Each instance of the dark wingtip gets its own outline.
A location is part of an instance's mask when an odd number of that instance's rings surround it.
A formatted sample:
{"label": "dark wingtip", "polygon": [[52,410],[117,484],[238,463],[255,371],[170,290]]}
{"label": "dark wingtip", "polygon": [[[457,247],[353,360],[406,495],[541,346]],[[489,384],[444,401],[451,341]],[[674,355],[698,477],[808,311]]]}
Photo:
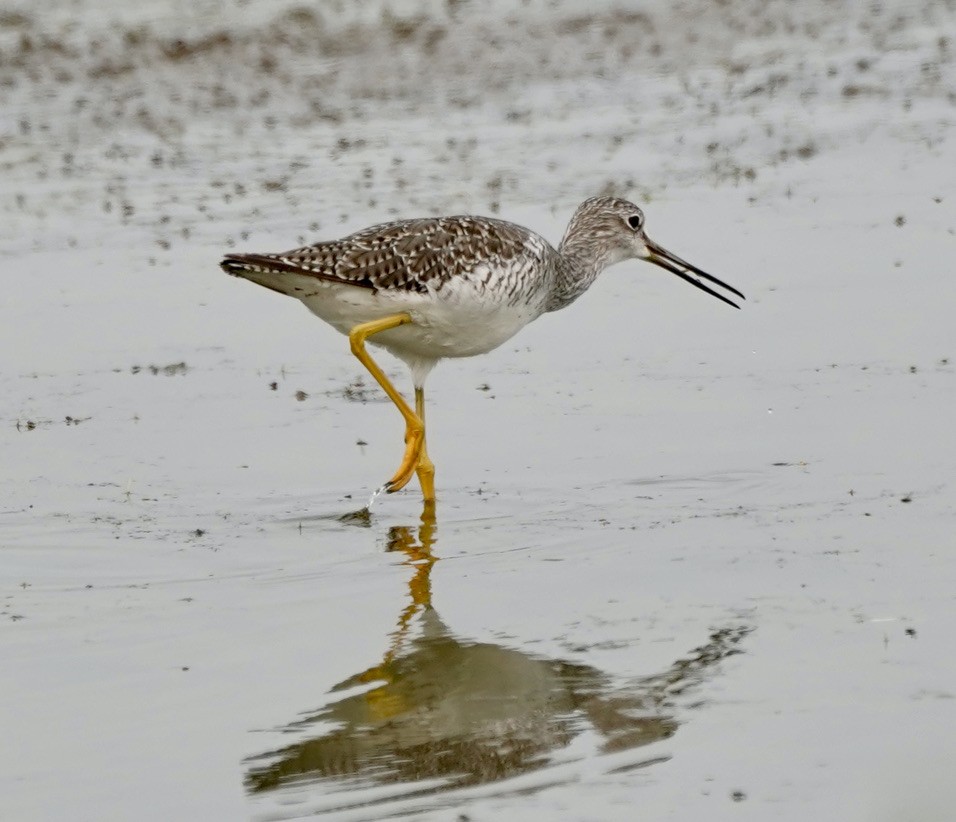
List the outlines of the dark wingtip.
{"label": "dark wingtip", "polygon": [[293,266],[274,259],[267,255],[239,253],[231,253],[225,255],[219,265],[225,272],[235,276],[242,276],[263,269],[276,273],[296,270]]}
{"label": "dark wingtip", "polygon": [[242,260],[241,255],[226,255],[218,265],[222,270],[231,275],[237,276],[247,268],[247,264]]}

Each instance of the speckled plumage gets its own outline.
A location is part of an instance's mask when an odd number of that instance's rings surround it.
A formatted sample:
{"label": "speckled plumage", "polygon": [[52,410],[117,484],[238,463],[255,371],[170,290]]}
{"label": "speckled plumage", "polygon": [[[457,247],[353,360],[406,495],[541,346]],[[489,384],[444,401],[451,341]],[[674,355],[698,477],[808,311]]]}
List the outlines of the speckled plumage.
{"label": "speckled plumage", "polygon": [[477,265],[483,262],[492,264],[485,282],[486,287],[492,270],[505,271],[519,266],[530,256],[539,259],[537,243],[531,242],[532,233],[508,222],[473,216],[455,216],[404,220],[371,226],[341,239],[317,243],[277,254],[261,255],[230,255],[227,259],[245,261],[257,260],[265,268],[311,274],[321,279],[370,289],[374,291],[389,290],[423,293],[431,289],[440,290],[456,279],[472,277]]}
{"label": "speckled plumage", "polygon": [[[352,350],[387,393],[406,421],[406,452],[398,471],[383,487],[390,491],[401,489],[417,471],[427,506],[434,503],[434,467],[426,455],[424,425],[424,379],[441,358],[473,356],[493,350],[543,313],[564,308],[585,292],[604,268],[630,258],[647,259],[727,303],[736,305],[697,278],[707,279],[742,298],[743,294],[653,243],[644,233],[644,215],[636,205],[618,198],[598,197],[585,200],[576,210],[557,250],[534,231],[502,220],[473,216],[410,219],[376,225],[338,239],[278,253],[227,254],[221,265],[225,271],[301,300],[311,311],[351,339]],[[416,391],[414,412],[364,347],[367,342],[387,349],[409,365]]]}
{"label": "speckled plumage", "polygon": [[563,308],[583,293],[604,268],[629,258],[641,257],[660,264],[723,300],[730,302],[687,274],[692,271],[742,295],[650,242],[643,231],[644,215],[636,205],[616,197],[594,197],[583,202],[573,216],[557,250],[532,230],[501,220],[471,215],[403,220],[372,226],[337,240],[326,241],[280,253],[227,254],[221,266],[228,272],[301,300],[312,311],[346,335],[357,324],[400,312],[409,312],[414,323],[388,331],[368,340],[391,351],[411,366],[417,386],[439,358],[482,354],[500,345],[541,314]]}

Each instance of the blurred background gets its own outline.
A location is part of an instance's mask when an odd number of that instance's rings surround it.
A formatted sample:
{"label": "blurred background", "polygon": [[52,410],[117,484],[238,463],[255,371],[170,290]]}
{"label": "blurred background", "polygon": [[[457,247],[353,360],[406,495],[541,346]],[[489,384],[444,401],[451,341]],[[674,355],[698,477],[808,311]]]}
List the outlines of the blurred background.
{"label": "blurred background", "polygon": [[[0,157],[4,183],[0,237],[9,253],[61,246],[90,246],[118,225],[141,246],[147,262],[168,260],[184,245],[282,241],[339,233],[342,226],[405,215],[468,211],[513,214],[530,205],[565,218],[583,196],[612,191],[646,203],[687,185],[732,188],[753,205],[827,190],[809,162],[823,154],[872,151],[878,161],[882,136],[910,142],[931,154],[947,132],[953,104],[953,11],[946,2],[787,3],[758,0],[589,4],[567,0],[489,2],[404,0],[315,3],[145,0],[141,2],[62,0],[47,4],[6,2],[0,21]],[[39,230],[20,230],[26,218]]]}

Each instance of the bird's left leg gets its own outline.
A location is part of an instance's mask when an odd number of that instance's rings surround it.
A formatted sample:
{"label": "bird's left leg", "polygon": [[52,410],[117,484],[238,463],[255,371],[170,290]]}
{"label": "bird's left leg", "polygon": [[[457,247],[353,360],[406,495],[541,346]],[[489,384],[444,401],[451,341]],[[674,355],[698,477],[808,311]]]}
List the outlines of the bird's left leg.
{"label": "bird's left leg", "polygon": [[395,328],[412,322],[411,316],[405,312],[358,325],[352,328],[349,334],[352,353],[357,357],[376,380],[401,413],[406,423],[406,450],[401,464],[395,474],[385,485],[387,492],[395,492],[404,487],[410,480],[418,466],[424,443],[424,422],[410,407],[379,366],[368,353],[365,347],[365,340],[371,335]]}

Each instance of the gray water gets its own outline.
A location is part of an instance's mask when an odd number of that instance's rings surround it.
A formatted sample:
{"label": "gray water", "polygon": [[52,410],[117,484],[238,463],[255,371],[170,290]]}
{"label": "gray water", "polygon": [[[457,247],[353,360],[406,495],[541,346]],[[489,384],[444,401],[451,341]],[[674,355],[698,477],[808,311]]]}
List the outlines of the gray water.
{"label": "gray water", "polygon": [[[582,4],[424,3],[304,6],[221,2],[108,4],[76,1],[42,13],[25,3],[0,14],[0,398],[0,728],[0,816],[4,819],[462,819],[949,819],[953,800],[954,662],[954,323],[954,12],[947,2],[866,5],[662,2],[591,12]],[[443,363],[429,380],[429,452],[437,466],[438,512],[424,518],[416,483],[349,518],[399,464],[404,424],[336,334],[293,301],[221,274],[216,265],[225,250],[278,250],[398,216],[477,211],[527,224],[557,242],[577,202],[602,191],[629,197],[646,209],[649,236],[747,294],[739,313],[639,261],[613,268],[570,309],[542,318],[488,357]],[[402,365],[382,357],[397,385],[410,388]]]}

